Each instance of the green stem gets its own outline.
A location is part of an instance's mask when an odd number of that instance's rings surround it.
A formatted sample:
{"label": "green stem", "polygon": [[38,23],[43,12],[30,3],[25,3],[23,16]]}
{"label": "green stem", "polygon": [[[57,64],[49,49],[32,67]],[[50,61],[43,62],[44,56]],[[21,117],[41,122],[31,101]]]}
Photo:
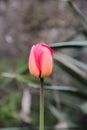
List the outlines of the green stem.
{"label": "green stem", "polygon": [[44,89],[43,82],[43,78],[40,77],[40,84],[41,82],[40,91],[40,130],[44,130]]}

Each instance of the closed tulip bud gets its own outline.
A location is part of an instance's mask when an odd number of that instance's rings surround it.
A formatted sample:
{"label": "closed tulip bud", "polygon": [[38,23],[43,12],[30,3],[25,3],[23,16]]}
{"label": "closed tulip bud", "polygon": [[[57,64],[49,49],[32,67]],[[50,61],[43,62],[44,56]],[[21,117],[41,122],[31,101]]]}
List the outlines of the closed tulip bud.
{"label": "closed tulip bud", "polygon": [[29,70],[32,75],[38,77],[45,77],[49,76],[52,72],[52,65],[53,67],[52,61],[52,57],[53,51],[47,44],[43,43],[39,44],[37,44],[32,46],[30,53],[28,65],[29,65]]}

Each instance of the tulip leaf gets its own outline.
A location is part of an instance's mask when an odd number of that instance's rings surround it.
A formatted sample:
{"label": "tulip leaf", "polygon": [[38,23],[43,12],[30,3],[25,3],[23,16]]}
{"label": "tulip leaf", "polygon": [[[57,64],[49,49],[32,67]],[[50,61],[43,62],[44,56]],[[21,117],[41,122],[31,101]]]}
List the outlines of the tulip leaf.
{"label": "tulip leaf", "polygon": [[50,90],[55,90],[60,92],[61,93],[71,96],[76,97],[80,99],[87,100],[87,94],[86,94],[81,91],[80,91],[77,89],[71,86],[67,87],[68,86],[45,86],[45,89]]}
{"label": "tulip leaf", "polygon": [[24,75],[14,73],[10,73],[4,72],[3,71],[2,76],[5,77],[13,79],[17,79],[18,80],[26,83],[30,81],[36,81],[38,80],[30,76]]}
{"label": "tulip leaf", "polygon": [[61,54],[62,57],[65,57],[63,58],[69,61],[69,62],[73,64],[86,71],[87,71],[87,64],[84,63],[73,58],[64,54]]}
{"label": "tulip leaf", "polygon": [[[72,102],[69,100],[65,99],[61,99],[60,101],[62,105],[63,104],[66,108],[67,107],[76,111],[76,110],[79,111],[80,111],[80,109],[79,105],[78,105],[72,101]],[[73,106],[73,104],[74,104],[74,105]]]}
{"label": "tulip leaf", "polygon": [[77,12],[76,13],[79,17],[81,22],[86,29],[87,29],[87,18],[86,17],[81,11],[76,4],[71,1],[68,1],[69,6],[75,11],[73,12]]}
{"label": "tulip leaf", "polygon": [[[74,102],[75,98],[71,103],[71,101],[68,97],[68,101],[67,98],[60,97],[62,98],[58,99],[60,100],[60,109],[59,109],[61,112],[61,105],[63,109],[64,107],[66,109],[67,108],[76,112],[76,111],[82,113],[84,113],[81,109],[80,105]],[[51,97],[49,97],[50,101],[51,103]],[[53,103],[53,99],[52,97],[52,101]],[[57,107],[59,105],[58,103]],[[55,101],[55,98],[54,99]]]}
{"label": "tulip leaf", "polygon": [[86,114],[87,114],[87,102],[86,102],[82,104],[81,103],[80,107],[82,111]]}
{"label": "tulip leaf", "polygon": [[[7,72],[4,72],[1,74],[2,77],[7,77],[8,79],[7,82],[5,84],[10,82],[11,81],[15,79],[17,80],[24,83],[27,83],[28,84],[30,83],[32,87],[38,88],[38,86],[37,85],[39,85],[40,84],[39,78],[36,78],[32,76],[29,76],[30,75],[16,74],[16,73],[7,73]],[[50,83],[47,81],[44,82],[45,85],[50,85]],[[36,85],[36,84],[38,84]],[[36,87],[35,86],[36,86]]]}
{"label": "tulip leaf", "polygon": [[28,65],[26,64],[22,66],[23,67],[18,68],[16,72],[20,74],[25,73],[23,72],[28,71]]}
{"label": "tulip leaf", "polygon": [[9,128],[1,128],[0,130],[21,130],[19,129],[24,130],[31,130],[31,126],[30,128],[28,127],[9,127],[11,128],[7,127]]}
{"label": "tulip leaf", "polygon": [[72,118],[66,113],[58,111],[59,110],[52,105],[49,105],[49,108],[52,113],[58,120],[62,121],[66,121],[69,125],[69,126],[74,127],[78,126],[75,122],[73,118]]}
{"label": "tulip leaf", "polygon": [[[5,86],[13,82],[16,77],[14,76],[14,77],[11,77],[11,75],[6,76],[8,78],[4,79],[4,81],[2,81],[1,86],[3,87],[3,86]],[[28,70],[27,64],[24,65],[23,66],[17,69],[16,73],[23,74],[26,71]],[[0,74],[0,77],[2,77],[2,73]],[[11,73],[8,73],[11,74]],[[4,76],[3,76],[4,77]],[[9,77],[10,76],[10,77]]]}
{"label": "tulip leaf", "polygon": [[57,43],[50,44],[50,48],[51,47],[54,49],[65,48],[68,47],[66,48],[71,47],[76,47],[74,48],[79,47],[87,47],[87,41],[73,41],[69,42],[65,42]]}
{"label": "tulip leaf", "polygon": [[[68,73],[72,76],[73,76],[74,79],[78,79],[76,80],[79,81],[83,86],[84,84],[85,89],[86,88],[87,84],[87,79],[86,72],[80,69],[76,66],[70,62],[59,53],[56,54],[55,52],[54,57],[55,60],[57,65],[62,68],[62,69]],[[82,88],[82,90],[83,90],[83,89]],[[86,91],[87,90],[85,90],[85,91]]]}

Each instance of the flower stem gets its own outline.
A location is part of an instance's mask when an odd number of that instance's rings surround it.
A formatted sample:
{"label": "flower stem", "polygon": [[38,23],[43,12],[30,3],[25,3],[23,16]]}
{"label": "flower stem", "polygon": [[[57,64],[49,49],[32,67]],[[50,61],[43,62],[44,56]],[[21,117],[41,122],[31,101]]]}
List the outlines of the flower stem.
{"label": "flower stem", "polygon": [[40,130],[44,130],[44,89],[43,82],[43,78],[40,77],[40,85],[41,83],[40,90]]}

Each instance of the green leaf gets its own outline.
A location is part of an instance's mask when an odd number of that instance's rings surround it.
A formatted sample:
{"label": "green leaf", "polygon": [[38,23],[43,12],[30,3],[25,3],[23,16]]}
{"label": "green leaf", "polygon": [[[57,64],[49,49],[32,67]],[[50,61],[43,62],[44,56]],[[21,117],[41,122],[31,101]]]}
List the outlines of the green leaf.
{"label": "green leaf", "polygon": [[31,128],[27,127],[12,127],[8,128],[1,128],[0,130],[31,130]]}
{"label": "green leaf", "polygon": [[82,111],[86,114],[87,114],[87,102],[86,102],[82,104],[81,103],[80,107]]}
{"label": "green leaf", "polygon": [[10,73],[4,72],[1,74],[1,76],[13,79],[16,79],[23,82],[28,83],[28,82],[34,80],[32,79],[35,79],[30,76],[24,75],[14,73]]}
{"label": "green leaf", "polygon": [[[8,78],[7,83],[11,80],[11,81],[15,79],[21,82],[26,83],[35,88],[38,88],[37,84],[38,86],[40,83],[39,78],[37,78],[32,76],[20,74],[12,73],[3,72],[1,75],[3,77],[4,77]],[[45,80],[44,85],[50,85],[50,84],[47,80],[46,82]]]}
{"label": "green leaf", "polygon": [[58,120],[67,122],[69,125],[70,126],[72,127],[73,125],[74,127],[79,126],[75,124],[77,123],[75,123],[73,118],[72,118],[67,114],[63,112],[58,111],[53,105],[49,105],[49,108],[52,113]]}
{"label": "green leaf", "polygon": [[87,47],[87,41],[74,41],[72,42],[66,42],[56,43],[50,44],[50,48],[51,47],[54,49],[64,48],[68,47],[66,48],[71,47]]}
{"label": "green leaf", "polygon": [[70,100],[64,99],[59,100],[62,102],[60,103],[64,105],[64,106],[69,108],[74,111],[80,111],[80,109],[79,105],[75,104],[77,103],[71,102]]}
{"label": "green leaf", "polygon": [[72,1],[68,1],[68,3],[70,6],[76,13],[79,17],[81,21],[81,22],[86,29],[87,29],[87,18],[86,17],[81,11],[76,4],[75,5]]}
{"label": "green leaf", "polygon": [[63,56],[64,58],[65,59],[71,63],[86,71],[87,71],[87,64],[84,63],[73,58],[64,54],[61,54],[62,58]]}
{"label": "green leaf", "polygon": [[71,96],[84,100],[87,100],[87,94],[86,94],[81,91],[80,91],[77,89],[71,86],[67,87],[68,86],[45,86],[45,89],[49,90],[53,90],[58,91],[61,93]]}
{"label": "green leaf", "polygon": [[[14,81],[14,79],[16,79],[17,78],[17,74],[15,76],[9,75],[9,74],[12,74],[7,72],[8,73],[8,76],[5,76],[5,77],[8,77],[8,78],[6,78],[2,80],[1,85],[3,87],[9,84],[11,84]],[[20,68],[17,68],[17,70],[16,73],[22,74],[28,70],[28,67],[27,64],[24,64],[23,66],[20,67]],[[2,77],[2,73],[0,73],[0,77]],[[3,74],[4,74],[4,71]],[[11,76],[9,77],[9,76]],[[3,76],[4,77],[4,76]],[[22,79],[23,79],[23,78]],[[24,78],[25,79],[25,78]],[[26,80],[27,80],[27,79]]]}
{"label": "green leaf", "polygon": [[0,88],[12,83],[13,79],[11,78],[7,79],[9,78],[5,78],[5,80],[4,78],[0,85]]}
{"label": "green leaf", "polygon": [[[65,71],[72,76],[73,76],[73,77],[76,81],[76,78],[78,82],[79,81],[83,86],[84,84],[84,92],[87,92],[87,88],[86,90],[87,86],[86,88],[87,84],[87,79],[86,72],[80,69],[76,66],[71,63],[59,53],[55,54],[57,53],[54,54],[54,58],[55,60],[57,65],[59,66]],[[83,92],[83,87],[82,90]]]}
{"label": "green leaf", "polygon": [[26,64],[22,66],[23,67],[18,68],[16,72],[20,74],[21,74],[28,70],[28,65]]}

